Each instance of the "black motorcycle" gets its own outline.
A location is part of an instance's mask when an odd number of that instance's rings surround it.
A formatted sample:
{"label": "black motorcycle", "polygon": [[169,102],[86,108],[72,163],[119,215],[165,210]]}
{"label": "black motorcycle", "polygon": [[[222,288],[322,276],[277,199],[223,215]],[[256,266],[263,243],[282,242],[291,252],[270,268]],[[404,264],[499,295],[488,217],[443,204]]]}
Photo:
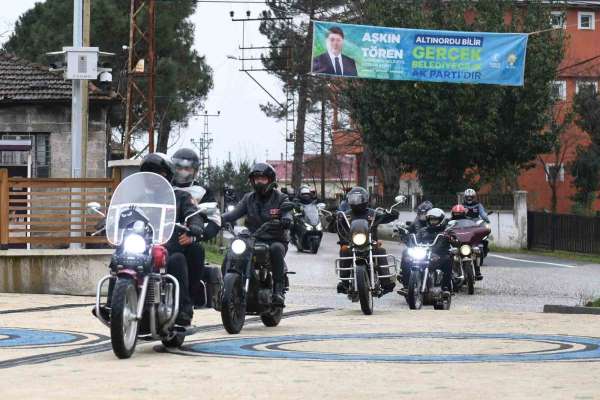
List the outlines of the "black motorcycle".
{"label": "black motorcycle", "polygon": [[310,203],[311,204],[300,205],[300,207],[295,210],[293,216],[294,217],[293,228],[291,239],[292,244],[297,248],[298,252],[309,251],[316,255],[319,249],[323,234],[323,228],[320,219],[320,210],[326,206],[324,204],[320,204]]}
{"label": "black motorcycle", "polygon": [[[407,231],[401,228],[395,228],[400,230],[406,240],[407,249],[403,258],[403,263],[407,263],[403,271],[409,272],[408,282],[408,286],[398,292],[400,295],[404,295],[410,309],[421,309],[423,305],[433,305],[434,309],[439,310],[449,310],[451,305],[451,297],[444,294],[441,287],[443,275],[442,271],[434,267],[434,263],[438,261],[438,256],[431,252],[439,240],[442,240],[444,234],[438,234],[432,243],[420,242],[417,239],[417,235],[413,234],[409,235]],[[407,281],[404,279],[398,279],[402,281]]]}
{"label": "black motorcycle", "polygon": [[[379,298],[394,289],[385,290],[381,280],[386,279],[393,283],[398,274],[398,263],[396,258],[389,254],[375,254],[374,251],[380,244],[372,238],[372,232],[373,224],[377,218],[372,218],[371,223],[366,219],[355,219],[350,222],[344,211],[338,211],[338,224],[343,222],[346,226],[338,226],[338,232],[345,232],[349,229],[349,238],[342,233],[340,235],[342,242],[348,243],[341,246],[347,246],[351,251],[352,255],[348,257],[341,257],[335,260],[335,269],[339,280],[349,282],[347,297],[353,302],[360,302],[362,312],[366,315],[371,315],[374,310],[374,296]],[[406,199],[402,196],[398,196],[394,205],[386,210],[379,208],[375,210],[375,214],[391,213],[393,208],[399,205]],[[343,266],[350,262],[349,266]]]}
{"label": "black motorcycle", "polygon": [[[239,231],[232,229],[228,229],[230,244],[226,255],[224,267],[225,273],[223,291],[221,299],[221,318],[224,326],[228,333],[237,334],[242,330],[246,314],[259,315],[264,325],[268,327],[274,327],[279,324],[283,313],[283,307],[272,304],[274,280],[272,276],[269,245],[260,241],[257,236],[269,229],[273,225],[280,224],[281,211],[291,211],[293,203],[282,207],[278,215],[272,215],[273,219],[268,221],[253,233],[244,228]],[[286,271],[286,292],[288,287],[287,270]]]}

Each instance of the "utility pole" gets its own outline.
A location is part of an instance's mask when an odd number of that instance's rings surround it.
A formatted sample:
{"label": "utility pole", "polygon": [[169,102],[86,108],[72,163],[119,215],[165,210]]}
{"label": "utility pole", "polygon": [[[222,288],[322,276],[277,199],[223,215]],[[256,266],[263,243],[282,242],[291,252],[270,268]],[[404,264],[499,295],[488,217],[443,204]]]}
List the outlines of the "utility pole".
{"label": "utility pole", "polygon": [[[87,179],[87,158],[89,131],[89,99],[88,80],[82,80],[81,85],[83,86],[82,99],[82,172],[81,176]],[[83,0],[83,47],[89,47],[91,42],[90,38],[91,22],[91,0]]]}
{"label": "utility pole", "polygon": [[[72,134],[71,137],[71,178],[80,178],[82,175],[82,143],[83,119],[84,81],[77,79],[72,81],[72,104],[71,127]],[[74,0],[73,29],[73,48],[79,48],[83,47],[83,0]]]}
{"label": "utility pole", "polygon": [[214,117],[220,117],[220,111],[217,111],[217,114],[208,114],[208,110],[203,114],[204,120],[204,128],[203,132],[199,138],[195,139],[191,139],[191,143],[197,148],[199,152],[200,164],[200,179],[202,183],[207,184],[209,178],[208,173],[208,169],[210,166],[210,148],[214,139],[211,138],[211,134],[209,130],[209,118]]}
{"label": "utility pole", "polygon": [[325,129],[326,119],[326,105],[325,94],[323,94],[321,105],[322,105],[321,110],[321,172],[320,170],[321,178],[321,200],[325,200],[325,175],[326,171],[325,164],[325,133],[326,127]]}

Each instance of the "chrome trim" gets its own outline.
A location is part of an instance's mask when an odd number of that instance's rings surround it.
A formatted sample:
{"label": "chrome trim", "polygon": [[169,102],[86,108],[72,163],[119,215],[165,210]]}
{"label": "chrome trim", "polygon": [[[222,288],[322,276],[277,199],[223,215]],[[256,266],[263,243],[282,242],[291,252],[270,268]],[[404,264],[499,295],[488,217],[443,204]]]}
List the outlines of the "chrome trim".
{"label": "chrome trim", "polygon": [[97,287],[96,293],[95,312],[96,316],[100,321],[101,322],[108,327],[110,327],[110,322],[106,320],[102,317],[100,313],[101,291],[102,287],[106,281],[107,281],[114,277],[111,275],[106,275],[98,282]]}
{"label": "chrome trim", "polygon": [[149,276],[145,276],[142,285],[140,296],[138,299],[138,304],[137,313],[136,317],[137,321],[141,321],[143,313],[143,311],[145,303],[145,299],[149,282]]}
{"label": "chrome trim", "polygon": [[175,288],[173,312],[170,319],[161,327],[161,331],[164,331],[166,327],[167,329],[174,325],[174,324],[179,312],[179,299],[180,287],[177,279],[173,276],[169,274],[164,274],[163,278],[170,280],[174,283]]}

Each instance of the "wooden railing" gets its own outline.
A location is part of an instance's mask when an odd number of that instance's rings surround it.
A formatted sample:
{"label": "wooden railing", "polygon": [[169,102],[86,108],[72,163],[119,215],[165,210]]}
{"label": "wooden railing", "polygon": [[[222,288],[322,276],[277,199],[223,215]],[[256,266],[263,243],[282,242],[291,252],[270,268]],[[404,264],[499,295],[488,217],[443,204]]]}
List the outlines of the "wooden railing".
{"label": "wooden railing", "polygon": [[112,178],[66,179],[20,178],[9,178],[6,169],[0,169],[0,248],[5,249],[13,245],[65,246],[74,243],[105,243],[104,235],[93,237],[89,235],[95,231],[95,227],[102,217],[100,215],[88,213],[86,205],[90,202],[98,202],[104,210],[108,206],[112,193],[120,181],[117,171]]}

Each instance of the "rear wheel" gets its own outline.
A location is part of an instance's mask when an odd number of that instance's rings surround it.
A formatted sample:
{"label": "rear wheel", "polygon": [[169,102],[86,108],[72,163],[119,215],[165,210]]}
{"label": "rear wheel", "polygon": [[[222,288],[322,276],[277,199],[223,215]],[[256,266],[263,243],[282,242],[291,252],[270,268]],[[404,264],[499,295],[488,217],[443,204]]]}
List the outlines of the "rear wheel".
{"label": "rear wheel", "polygon": [[283,311],[283,307],[272,307],[269,311],[262,313],[260,317],[264,325],[268,327],[274,327],[278,326],[282,318]]}
{"label": "rear wheel", "polygon": [[366,265],[359,265],[356,269],[356,275],[357,285],[360,303],[362,312],[366,315],[371,315],[374,309],[373,302],[373,297],[372,293],[370,289],[369,281],[369,277]]}
{"label": "rear wheel", "polygon": [[411,271],[410,274],[408,288],[408,293],[406,299],[410,309],[417,310],[422,308],[423,302],[423,294],[421,291],[421,283],[420,274],[416,271]]}
{"label": "rear wheel", "polygon": [[472,296],[475,292],[475,286],[474,288],[475,282],[474,269],[473,262],[470,264],[466,265],[466,268],[464,268],[465,278],[467,284],[468,294]]}
{"label": "rear wheel", "polygon": [[243,281],[241,275],[234,273],[227,273],[224,279],[223,295],[221,303],[221,318],[226,331],[231,334],[238,334],[242,329],[245,321],[246,307],[243,290]]}
{"label": "rear wheel", "polygon": [[136,285],[134,280],[129,278],[118,278],[112,296],[111,323],[110,327],[112,348],[116,356],[121,359],[129,358],[135,350],[137,337],[138,327],[137,313],[138,297]]}

